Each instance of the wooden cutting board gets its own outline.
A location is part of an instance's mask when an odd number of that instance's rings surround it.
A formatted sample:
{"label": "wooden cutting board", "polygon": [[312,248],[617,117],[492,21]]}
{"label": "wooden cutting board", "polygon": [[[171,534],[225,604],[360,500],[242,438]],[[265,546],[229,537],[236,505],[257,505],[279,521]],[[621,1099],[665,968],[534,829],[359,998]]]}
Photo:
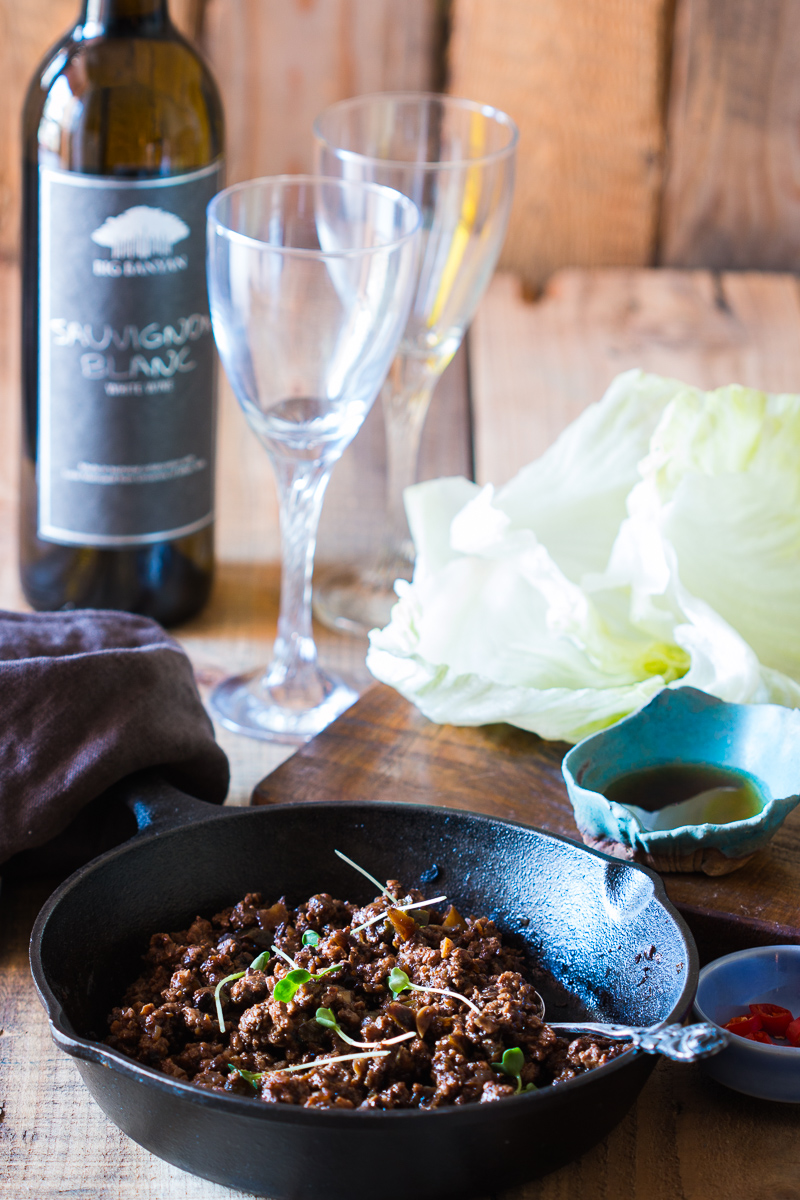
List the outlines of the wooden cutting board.
{"label": "wooden cutting board", "polygon": [[[438,805],[467,809],[532,825],[580,841],[561,773],[561,761],[568,747],[503,724],[471,728],[432,724],[394,690],[376,684],[346,713],[255,787],[254,804],[331,800],[390,801]],[[800,808],[791,814],[768,848],[735,873],[717,878],[696,874],[663,876],[669,897],[685,917],[697,941],[702,962],[740,948],[762,944],[800,944]]]}

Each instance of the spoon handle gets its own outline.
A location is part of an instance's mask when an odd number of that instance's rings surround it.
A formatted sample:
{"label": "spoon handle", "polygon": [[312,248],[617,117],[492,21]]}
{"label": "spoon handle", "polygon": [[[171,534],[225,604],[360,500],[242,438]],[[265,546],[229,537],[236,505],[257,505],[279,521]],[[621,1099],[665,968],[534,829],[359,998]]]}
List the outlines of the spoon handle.
{"label": "spoon handle", "polygon": [[548,1022],[552,1029],[576,1033],[594,1033],[615,1040],[630,1040],[634,1050],[649,1054],[660,1054],[676,1061],[691,1062],[716,1054],[728,1044],[730,1038],[724,1031],[709,1023],[701,1023],[684,1026],[678,1024],[650,1027],[631,1027],[622,1025],[585,1022],[564,1023]]}

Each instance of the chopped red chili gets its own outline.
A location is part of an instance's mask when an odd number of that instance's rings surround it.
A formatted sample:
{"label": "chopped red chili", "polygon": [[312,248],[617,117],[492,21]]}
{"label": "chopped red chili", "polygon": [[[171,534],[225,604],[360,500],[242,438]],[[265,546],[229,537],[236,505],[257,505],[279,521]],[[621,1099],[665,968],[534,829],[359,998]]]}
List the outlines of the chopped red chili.
{"label": "chopped red chili", "polygon": [[800,1017],[793,1019],[792,1013],[784,1007],[767,1003],[754,1003],[749,1005],[750,1013],[738,1015],[725,1024],[724,1028],[728,1031],[750,1040],[766,1044],[788,1045],[800,1049]]}
{"label": "chopped red chili", "polygon": [[777,1005],[767,1003],[749,1004],[750,1013],[760,1019],[761,1026],[767,1033],[779,1036],[784,1036],[787,1029],[793,1020],[793,1014],[787,1009]]}
{"label": "chopped red chili", "polygon": [[759,1030],[752,1033],[746,1034],[745,1037],[749,1040],[767,1044],[775,1044],[772,1038],[763,1030]]}
{"label": "chopped red chili", "polygon": [[742,1037],[748,1037],[761,1029],[761,1019],[756,1015],[743,1015],[735,1017],[724,1026],[725,1029]]}

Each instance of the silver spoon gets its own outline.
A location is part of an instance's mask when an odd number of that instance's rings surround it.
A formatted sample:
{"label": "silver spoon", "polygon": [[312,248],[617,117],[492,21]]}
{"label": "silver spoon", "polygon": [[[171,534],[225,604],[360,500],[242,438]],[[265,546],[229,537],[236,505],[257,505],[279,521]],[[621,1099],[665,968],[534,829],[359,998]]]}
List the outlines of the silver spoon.
{"label": "silver spoon", "polygon": [[700,1023],[684,1026],[677,1024],[647,1027],[632,1027],[623,1025],[586,1022],[573,1022],[561,1023],[547,1021],[548,1025],[555,1030],[576,1033],[593,1033],[615,1040],[630,1040],[634,1050],[649,1054],[660,1054],[673,1060],[683,1062],[693,1062],[718,1053],[729,1044],[730,1035],[711,1023]]}
{"label": "silver spoon", "polygon": [[[698,1023],[686,1026],[678,1024],[639,1027],[591,1022],[546,1022],[550,1028],[568,1033],[593,1033],[614,1040],[630,1040],[634,1051],[655,1055],[659,1054],[678,1062],[693,1062],[717,1054],[729,1044],[731,1035],[711,1023]],[[537,1014],[541,1020],[545,1021],[545,1003],[540,994],[536,992],[539,1010]]]}

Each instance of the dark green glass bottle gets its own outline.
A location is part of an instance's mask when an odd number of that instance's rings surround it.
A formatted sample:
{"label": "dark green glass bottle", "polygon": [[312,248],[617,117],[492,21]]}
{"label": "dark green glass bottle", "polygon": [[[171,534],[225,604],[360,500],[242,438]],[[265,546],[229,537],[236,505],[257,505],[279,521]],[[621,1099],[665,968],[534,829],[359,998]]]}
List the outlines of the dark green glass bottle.
{"label": "dark green glass bottle", "polygon": [[208,598],[213,574],[213,490],[215,418],[215,363],[205,278],[205,205],[222,184],[223,124],[219,94],[205,64],[170,22],[166,0],[85,0],[79,22],[49,53],[29,88],[23,115],[23,434],[20,559],[24,593],[35,609],[110,608],[140,613],[172,625],[196,613]]}

